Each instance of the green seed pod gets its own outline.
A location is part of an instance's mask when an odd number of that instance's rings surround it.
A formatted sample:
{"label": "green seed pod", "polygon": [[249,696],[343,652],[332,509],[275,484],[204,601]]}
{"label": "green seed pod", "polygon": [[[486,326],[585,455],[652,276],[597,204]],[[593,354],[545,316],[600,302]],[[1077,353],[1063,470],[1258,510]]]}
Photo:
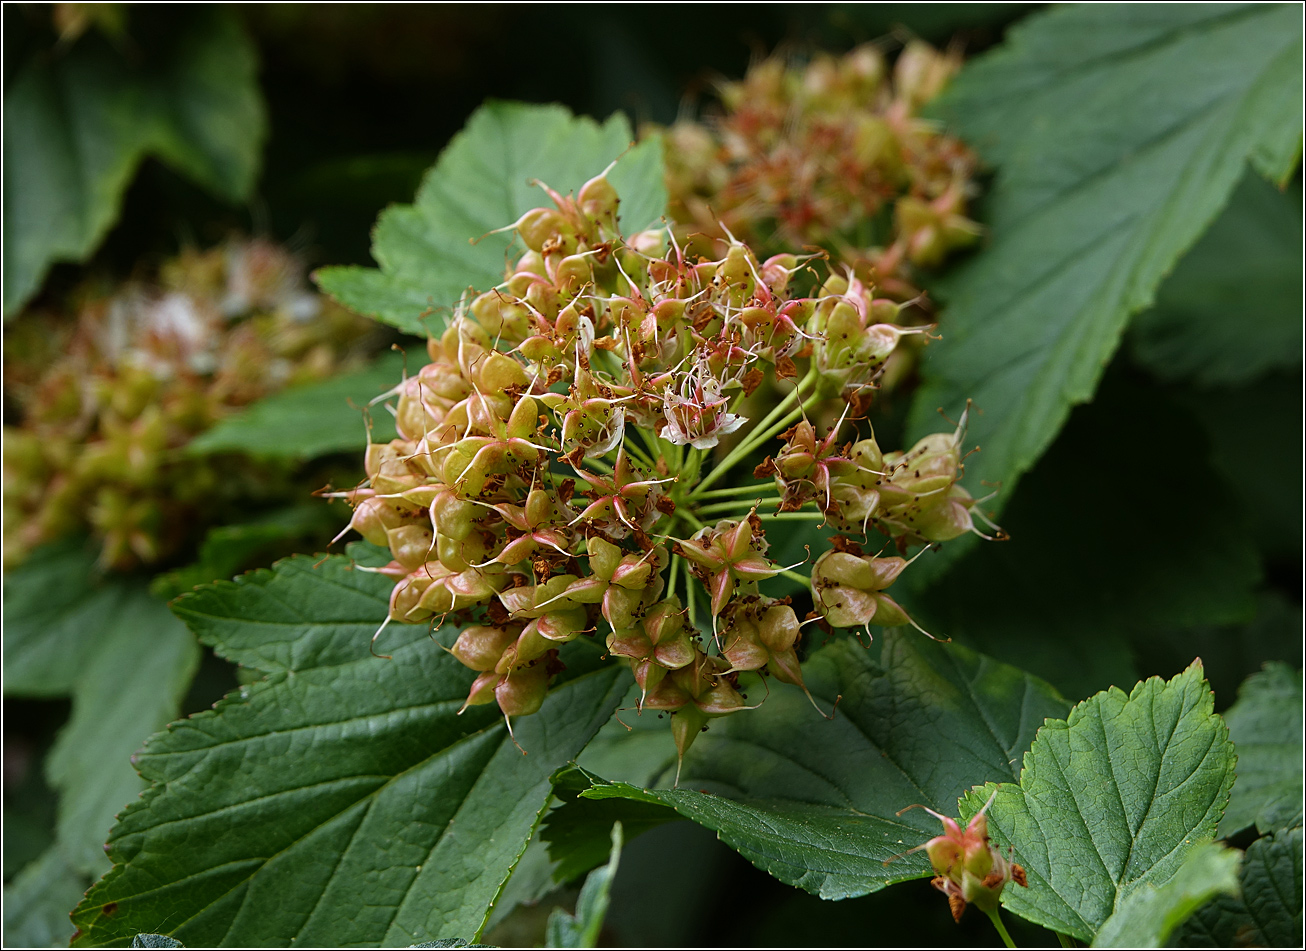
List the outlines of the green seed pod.
{"label": "green seed pod", "polygon": [[465,667],[482,672],[494,670],[506,650],[515,643],[520,633],[520,629],[494,627],[478,625],[467,628],[461,632],[450,651]]}

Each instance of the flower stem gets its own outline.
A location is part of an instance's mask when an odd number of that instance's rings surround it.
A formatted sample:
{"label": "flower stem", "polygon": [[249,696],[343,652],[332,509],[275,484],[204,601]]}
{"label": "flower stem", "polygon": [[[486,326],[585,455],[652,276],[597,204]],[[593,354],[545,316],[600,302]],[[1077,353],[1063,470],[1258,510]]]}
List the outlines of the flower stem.
{"label": "flower stem", "polygon": [[778,572],[782,576],[799,583],[810,590],[811,586],[811,582],[809,578],[791,570],[783,569]]}
{"label": "flower stem", "polygon": [[667,596],[672,597],[675,593],[675,587],[680,569],[682,560],[680,556],[672,555],[671,559],[669,575],[667,585]]}
{"label": "flower stem", "polygon": [[752,509],[755,504],[759,506],[767,502],[780,502],[779,497],[757,493],[749,498],[718,502],[705,506],[697,507],[696,511],[701,515],[737,511],[742,515]]}
{"label": "flower stem", "polygon": [[753,486],[728,487],[699,493],[695,497],[702,499],[718,498],[739,495],[749,496],[776,490],[773,486]]}
{"label": "flower stem", "polygon": [[[690,497],[694,498],[729,471],[733,466],[743,459],[759,445],[784,428],[791,422],[786,415],[789,405],[799,399],[803,390],[810,381],[815,381],[816,373],[814,367],[799,383],[754,429],[753,433],[744,439],[716,466],[708,474]],[[783,417],[782,423],[777,430],[773,421]],[[804,402],[796,412],[800,412],[808,404]]]}
{"label": "flower stem", "polygon": [[650,456],[632,440],[624,440],[623,445],[627,453],[635,457],[639,462],[648,467],[652,468],[656,468]]}
{"label": "flower stem", "polygon": [[1068,948],[1072,948],[1076,947],[1074,940],[1066,934],[1060,932],[1056,932],[1059,941],[1062,947]]}
{"label": "flower stem", "polygon": [[1014,943],[1001,919],[999,911],[995,908],[986,912],[1007,948],[1017,948]]}

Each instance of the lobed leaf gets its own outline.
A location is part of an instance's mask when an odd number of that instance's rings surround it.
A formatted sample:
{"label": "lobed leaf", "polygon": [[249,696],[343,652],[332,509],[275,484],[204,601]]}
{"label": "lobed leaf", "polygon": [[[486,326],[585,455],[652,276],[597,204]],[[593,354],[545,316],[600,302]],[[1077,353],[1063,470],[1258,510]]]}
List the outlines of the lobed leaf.
{"label": "lobed leaf", "polygon": [[1176,944],[1185,947],[1290,947],[1300,944],[1303,925],[1302,883],[1303,879],[1303,829],[1299,826],[1257,839],[1247,849],[1239,875],[1241,896],[1220,896],[1197,912],[1179,931]]}
{"label": "lobed leaf", "polygon": [[1051,443],[1074,404],[1089,400],[1130,316],[1152,303],[1158,284],[1225,206],[1249,161],[1263,174],[1282,182],[1297,164],[1302,138],[1302,23],[1294,8],[1284,5],[1175,5],[1151,6],[1066,6],[1030,16],[1011,29],[1003,46],[966,64],[939,109],[998,171],[987,205],[991,242],[942,287],[947,301],[945,344],[930,348],[908,426],[917,436],[937,428],[936,407],[956,415],[970,397],[983,412],[972,419],[971,436],[984,450],[967,463],[971,476],[1002,486],[1002,500]]}
{"label": "lobed leaf", "polygon": [[71,693],[89,654],[94,650],[98,637],[98,620],[112,615],[126,595],[126,588],[118,581],[106,579],[96,568],[96,555],[83,538],[71,537],[39,547],[17,568],[4,572],[3,625],[4,692],[6,696],[65,696]]}
{"label": "lobed leaf", "polygon": [[96,646],[79,670],[72,694],[72,717],[59,733],[44,766],[52,787],[58,791],[57,838],[69,863],[87,875],[99,875],[108,867],[103,848],[115,821],[113,817],[139,796],[145,786],[132,767],[132,755],[156,732],[176,716],[200,661],[199,647],[191,633],[170,613],[166,605],[133,584],[111,614],[95,623]]}
{"label": "lobed leaf", "polygon": [[827,899],[864,895],[896,882],[932,874],[923,853],[897,857],[936,833],[938,824],[922,811],[896,813],[916,803],[951,812],[957,796],[978,782],[1014,780],[1017,762],[1045,718],[1064,714],[1067,704],[1044,682],[960,647],[933,643],[915,633],[887,632],[878,664],[850,639],[841,639],[816,652],[803,669],[810,688],[827,710],[840,698],[833,721],[823,721],[798,689],[774,683],[761,709],[715,722],[688,754],[679,788],[648,789],[597,779],[581,796],[592,799],[627,798],[674,808],[679,814],[716,831],[719,838],[771,875]]}
{"label": "lobed leaf", "polygon": [[1301,193],[1286,195],[1249,170],[1240,182],[1225,210],[1160,287],[1155,306],[1139,315],[1130,328],[1131,350],[1138,362],[1166,381],[1190,379],[1201,387],[1243,385],[1274,369],[1302,365],[1302,224]]}
{"label": "lobed leaf", "polygon": [[[189,453],[239,452],[254,455],[307,459],[333,452],[365,449],[368,440],[366,420],[370,419],[373,441],[384,442],[396,437],[392,415],[381,406],[363,416],[370,401],[400,383],[405,365],[404,354],[391,353],[380,356],[366,368],[313,383],[293,387],[260,399],[193,439],[186,448]],[[412,371],[427,362],[420,351]]]}
{"label": "lobed leaf", "polygon": [[575,190],[619,159],[609,178],[622,197],[620,224],[627,235],[658,224],[667,201],[663,176],[660,138],[652,137],[631,148],[634,135],[625,117],[617,112],[601,125],[562,106],[489,101],[474,113],[463,130],[455,136],[425,178],[412,205],[392,205],[381,214],[374,230],[372,252],[381,268],[327,267],[315,273],[320,286],[344,305],[410,333],[423,336],[443,329],[444,317],[469,287],[484,291],[500,284],[514,235],[489,233],[512,224],[527,210],[551,203],[546,194],[531,182],[537,179],[563,194]]}
{"label": "lobed leaf", "polygon": [[1158,888],[1144,886],[1131,892],[1114,914],[1105,922],[1093,941],[1093,947],[1119,947],[1148,948],[1163,947],[1172,932],[1207,902],[1219,895],[1238,895],[1238,873],[1241,857],[1239,851],[1209,843],[1191,851],[1186,861],[1169,881]]}
{"label": "lobed leaf", "polygon": [[52,262],[86,260],[118,216],[122,195],[142,158],[152,154],[228,201],[244,200],[253,188],[267,121],[256,81],[256,52],[232,14],[210,10],[194,17],[159,65],[134,67],[102,38],[88,37],[61,55],[36,60],[15,77],[4,96],[4,313],[7,318],[37,290]]}
{"label": "lobed leaf", "polygon": [[[1014,848],[1014,859],[1027,870],[1028,888],[1006,888],[1002,902],[1011,912],[1059,932],[1089,941],[1140,887],[1161,887],[1173,878],[1195,848],[1212,837],[1233,785],[1235,756],[1224,722],[1213,711],[1213,699],[1198,661],[1167,683],[1155,677],[1137,685],[1129,695],[1114,687],[1076,705],[1066,720],[1048,721],[1025,756],[1018,785],[1001,785],[988,812],[989,831],[998,846]],[[976,815],[995,789],[988,786],[970,791],[961,800],[963,819]]]}
{"label": "lobed leaf", "polygon": [[1302,824],[1303,775],[1302,674],[1281,663],[1272,663],[1242,683],[1237,701],[1224,715],[1238,758],[1235,782],[1229,804],[1220,823],[1220,835],[1225,838],[1254,824],[1263,833]]}
{"label": "lobed leaf", "polygon": [[53,845],[21,870],[11,883],[4,887],[2,944],[7,947],[66,947],[74,931],[67,914],[86,891],[87,879],[69,863],[58,845]]}
{"label": "lobed leaf", "polygon": [[583,747],[628,689],[624,673],[611,665],[586,673],[585,643],[569,662],[573,676],[552,691],[540,712],[513,724],[526,756],[512,744],[498,710],[481,706],[458,715],[473,675],[430,639],[425,625],[389,625],[376,647],[393,658],[374,657],[368,645],[387,609],[390,581],[353,568],[349,558],[297,556],[229,583],[209,585],[176,601],[175,612],[224,657],[268,672],[268,676],[151,739],[136,764],[153,786],[121,819],[108,844],[115,865],[74,914],[82,945],[103,946],[142,932],[164,933],[193,946],[323,944],[332,946],[393,944],[477,934],[552,795],[548,776]]}

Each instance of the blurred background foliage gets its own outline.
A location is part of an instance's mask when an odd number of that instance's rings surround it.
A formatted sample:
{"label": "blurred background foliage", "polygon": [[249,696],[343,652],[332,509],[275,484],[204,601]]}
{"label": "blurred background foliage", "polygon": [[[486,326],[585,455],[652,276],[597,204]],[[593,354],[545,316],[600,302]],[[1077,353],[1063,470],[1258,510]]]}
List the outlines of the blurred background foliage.
{"label": "blurred background foliage", "polygon": [[[487,97],[562,104],[601,119],[620,108],[638,123],[670,123],[709,101],[715,80],[741,77],[751,62],[773,51],[843,50],[887,34],[955,44],[969,56],[1001,41],[1006,28],[1039,7],[1027,4],[531,5],[283,5],[203,7],[6,4],[4,18],[6,320],[23,308],[56,312],[91,278],[106,285],[155,272],[182,249],[211,247],[241,233],[288,245],[307,265],[370,264],[370,230],[386,204],[409,201],[442,147]],[[1233,702],[1238,683],[1268,660],[1299,661],[1301,650],[1301,171],[1281,193],[1250,173],[1219,220],[1164,284],[1155,307],[1135,320],[1093,403],[1081,406],[1006,506],[1002,521],[1014,541],[973,551],[910,603],[927,628],[1045,677],[1072,700],[1153,674],[1171,676],[1200,653],[1221,710]],[[656,828],[626,844],[602,941],[630,945],[988,945],[997,938],[977,914],[957,925],[924,880],[849,902],[824,903],[764,875],[701,828],[682,822]],[[5,943],[64,944],[68,911],[100,866],[79,852],[87,836],[108,834],[109,814],[91,813],[91,831],[53,858],[56,837],[72,833],[55,800],[78,786],[49,750],[76,725],[86,671],[36,687],[11,673],[6,642],[4,774]],[[273,511],[248,524],[221,528],[170,561],[109,583],[111,595],[144,610],[190,585],[266,564],[291,550],[318,550],[332,534],[329,522]],[[170,685],[184,715],[205,708],[238,682],[234,667],[178,646]],[[496,920],[485,939],[494,944],[538,943],[552,906],[574,904],[580,881],[551,892],[545,868],[526,904]],[[108,655],[85,654],[102,692],[149,691],[154,653]],[[319,467],[299,478],[357,479],[358,454],[328,440],[305,451]],[[907,406],[889,399],[876,425],[886,443],[899,442]],[[1038,943],[1042,932],[1013,920],[1014,939]],[[67,597],[67,578],[51,575],[44,594]],[[6,395],[5,423],[17,423],[22,410]]]}

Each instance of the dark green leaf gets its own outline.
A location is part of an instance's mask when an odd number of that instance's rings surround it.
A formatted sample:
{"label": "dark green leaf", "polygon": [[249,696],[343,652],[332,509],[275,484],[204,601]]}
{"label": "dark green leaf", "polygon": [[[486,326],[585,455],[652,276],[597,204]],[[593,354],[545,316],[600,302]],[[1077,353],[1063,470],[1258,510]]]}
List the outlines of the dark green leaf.
{"label": "dark green leaf", "polygon": [[[621,797],[674,807],[679,814],[715,830],[723,841],[778,879],[831,899],[862,895],[894,882],[931,874],[923,853],[885,863],[935,834],[937,824],[924,812],[896,813],[917,802],[952,813],[957,796],[978,782],[1014,780],[1018,761],[1046,717],[1064,715],[1067,706],[1046,683],[959,647],[934,643],[916,633],[888,632],[878,662],[849,639],[841,639],[817,652],[804,668],[809,687],[827,710],[841,696],[833,722],[821,719],[798,689],[774,684],[762,708],[714,723],[688,754],[679,788],[645,790],[628,784],[599,782],[582,796],[598,799]],[[761,686],[749,688],[750,697],[762,695]]]}
{"label": "dark green leaf", "polygon": [[1281,663],[1273,663],[1247,679],[1239,691],[1238,700],[1224,715],[1237,755],[1237,778],[1229,804],[1220,825],[1220,836],[1227,837],[1253,824],[1263,833],[1302,823],[1303,773],[1302,674]]}
{"label": "dark green leaf", "polygon": [[74,931],[68,915],[89,885],[89,880],[67,862],[61,849],[55,845],[27,867],[4,890],[3,943],[5,947],[66,947]]}
{"label": "dark green leaf", "polygon": [[1240,873],[1241,897],[1221,896],[1195,914],[1179,932],[1177,945],[1187,947],[1290,947],[1300,945],[1302,932],[1303,832],[1301,826],[1258,839],[1247,850]]}
{"label": "dark green leaf", "polygon": [[123,192],[142,157],[152,153],[227,200],[244,200],[255,182],[266,123],[256,81],[256,53],[232,15],[223,11],[207,11],[194,17],[187,30],[175,40],[162,67],[133,66],[100,37],[89,37],[61,55],[39,59],[16,76],[4,98],[4,314],[9,316],[35,292],[53,261],[82,261],[94,250],[117,216]]}
{"label": "dark green leaf", "polygon": [[609,179],[622,197],[621,225],[628,234],[657,224],[666,204],[660,141],[655,136],[630,149],[633,133],[625,117],[616,113],[601,126],[585,116],[576,117],[563,107],[492,101],[481,107],[452,141],[427,175],[412,205],[390,207],[379,217],[374,233],[373,253],[381,271],[355,267],[330,267],[316,272],[320,286],[348,307],[420,336],[444,327],[444,317],[469,287],[484,291],[500,283],[513,235],[487,233],[511,224],[529,209],[550,204],[547,194],[530,182],[536,178],[563,194],[576,189],[621,157]]}
{"label": "dark green leaf", "polygon": [[174,610],[224,657],[270,675],[152,739],[136,763],[152,789],[123,815],[109,843],[115,866],[75,913],[83,945],[102,945],[145,930],[167,933],[191,945],[388,944],[477,935],[551,796],[549,774],[578,753],[628,689],[626,675],[613,665],[585,674],[587,642],[567,661],[576,675],[553,690],[540,713],[513,723],[525,756],[514,746],[496,709],[479,706],[457,715],[473,675],[432,641],[425,625],[389,625],[376,646],[394,659],[373,656],[368,645],[387,609],[390,581],[353,568],[348,557],[298,557],[182,597]]}
{"label": "dark green leaf", "polygon": [[[392,353],[381,356],[365,369],[283,391],[261,399],[194,439],[187,448],[192,453],[232,452],[281,457],[308,458],[338,451],[361,450],[368,444],[364,410],[372,400],[401,382],[405,359],[403,354]],[[392,415],[379,405],[368,414],[372,422],[372,440],[382,442],[396,438]],[[426,363],[425,354],[416,349],[410,371]]]}
{"label": "dark green leaf", "polygon": [[1204,387],[1241,385],[1276,367],[1300,365],[1302,346],[1302,218],[1300,189],[1289,198],[1249,170],[1237,188],[1227,208],[1161,286],[1155,307],[1139,315],[1131,327],[1132,349],[1137,360],[1164,380],[1189,379]]}
{"label": "dark green leaf", "polygon": [[[548,854],[553,863],[552,880],[558,883],[568,883],[600,865],[611,851],[611,831],[614,824],[620,823],[627,840],[633,839],[643,832],[669,821],[676,821],[681,817],[665,806],[621,799],[596,801],[575,797],[575,792],[588,788],[589,783],[582,772],[574,769],[565,769],[553,778],[556,794],[571,798],[549,812],[541,828],[541,836],[548,845]],[[578,786],[573,790],[559,788],[559,783]]]}
{"label": "dark green leaf", "polygon": [[1118,947],[1151,948],[1164,946],[1171,933],[1201,907],[1218,895],[1238,895],[1238,873],[1241,854],[1236,850],[1209,843],[1190,852],[1188,858],[1171,879],[1158,888],[1147,885],[1133,890],[1103,925],[1093,942],[1093,947]]}
{"label": "dark green leaf", "polygon": [[[1137,685],[1128,696],[1114,686],[1075,706],[1067,720],[1046,722],[1025,757],[1018,784],[1000,785],[988,813],[989,831],[999,847],[1014,847],[1014,860],[1025,867],[1029,887],[1007,887],[1002,902],[1013,914],[1088,942],[1131,894],[1147,885],[1160,888],[1176,874],[1194,848],[1212,837],[1233,783],[1235,755],[1222,720],[1213,711],[1213,698],[1197,662],[1169,682],[1154,677]],[[981,809],[996,787],[988,786],[968,792],[960,804],[967,820]]]}
{"label": "dark green leaf", "polygon": [[117,814],[145,789],[130,760],[144,742],[176,716],[199,662],[199,650],[194,638],[163,604],[139,587],[132,587],[111,613],[95,621],[96,646],[79,670],[73,690],[72,718],[60,733],[45,764],[49,781],[59,794],[56,834],[68,861],[84,873],[98,875],[108,867],[103,848]]}
{"label": "dark green leaf", "polygon": [[569,914],[561,909],[555,909],[548,921],[546,947],[554,948],[595,947],[609,906],[611,884],[618,868],[623,842],[623,826],[617,821],[611,828],[609,862],[590,873],[583,886],[577,901],[575,915]]}
{"label": "dark green leaf", "polygon": [[96,568],[96,555],[81,538],[71,538],[36,549],[19,568],[4,572],[3,642],[5,695],[13,696],[66,696],[71,692],[88,656],[99,640],[99,623],[114,612],[128,589],[118,581],[106,580]]}
{"label": "dark green leaf", "polygon": [[945,342],[930,348],[910,423],[917,435],[937,428],[936,407],[958,414],[969,397],[984,413],[973,418],[972,435],[984,451],[967,463],[972,477],[1002,485],[1004,499],[1052,441],[1074,404],[1089,400],[1129,318],[1152,302],[1158,283],[1222,210],[1249,160],[1264,174],[1283,181],[1296,165],[1302,134],[1302,27],[1298,9],[1290,6],[1089,5],[1055,8],[1027,18],[1010,30],[1005,45],[969,63],[951,87],[941,110],[999,171],[987,208],[992,241],[946,285]]}

